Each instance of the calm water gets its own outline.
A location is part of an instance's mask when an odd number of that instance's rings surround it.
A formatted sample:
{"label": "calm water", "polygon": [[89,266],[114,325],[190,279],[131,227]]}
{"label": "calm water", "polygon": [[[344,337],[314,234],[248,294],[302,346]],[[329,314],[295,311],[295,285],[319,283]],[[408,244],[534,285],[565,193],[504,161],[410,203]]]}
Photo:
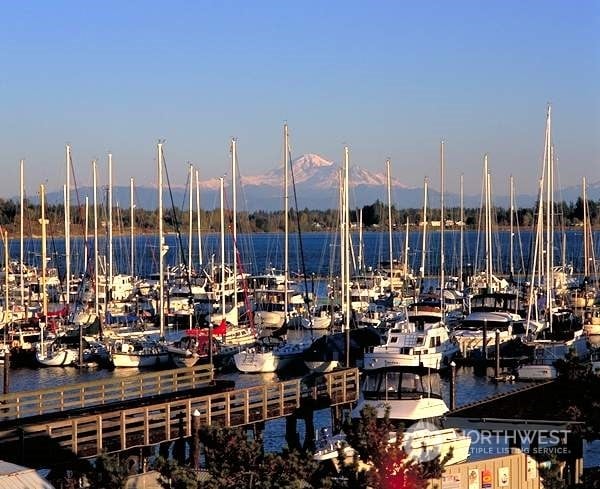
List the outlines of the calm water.
{"label": "calm water", "polygon": [[[304,270],[309,275],[326,276],[339,274],[339,234],[324,233],[303,233],[301,247],[297,234],[290,235],[289,255],[290,271],[299,273]],[[244,271],[251,273],[262,273],[268,267],[283,268],[283,254],[284,242],[283,233],[271,234],[239,234],[237,239],[239,256]],[[573,265],[576,272],[583,271],[582,228],[573,228],[564,233],[565,244],[563,253],[563,235],[555,234],[554,261],[557,266],[563,262]],[[135,237],[134,274],[140,276],[145,276],[158,270],[158,237],[144,235]],[[389,238],[386,232],[364,232],[363,237],[362,260],[365,265],[375,267],[381,261],[389,260]],[[477,231],[465,231],[464,236],[463,265],[479,269],[483,268],[484,245]],[[497,273],[508,273],[510,256],[510,234],[507,230],[494,233],[493,254],[494,268]],[[515,235],[513,242],[513,265],[517,274],[528,270],[532,232],[524,231]],[[128,235],[113,238],[113,269],[115,273],[131,273],[130,240]],[[454,229],[444,233],[446,273],[458,273],[460,258],[460,233]],[[165,257],[167,265],[188,263],[188,239],[185,235],[180,238],[171,233],[164,238],[169,249]],[[439,274],[440,250],[440,231],[434,231],[427,234],[425,274]],[[203,265],[220,264],[220,237],[214,233],[201,238]],[[47,248],[50,266],[57,267],[62,277],[65,269],[65,250],[63,238],[49,238]],[[419,231],[409,232],[409,264],[414,271],[420,268],[422,256],[422,235]],[[84,272],[84,243],[82,238],[73,238],[71,245],[71,268],[73,275]],[[40,266],[40,239],[26,239],[24,246],[26,262]],[[394,232],[393,237],[394,259],[404,260],[404,232]],[[101,237],[98,246],[102,262],[108,262],[108,248],[106,238]],[[18,260],[20,241],[12,239],[9,248],[10,258]],[[356,231],[352,236],[354,262],[359,263],[359,237]],[[225,246],[226,252],[225,261],[231,264],[233,260],[231,236],[227,236]],[[198,243],[194,236],[192,256],[194,268],[200,265]],[[595,256],[600,257],[600,232],[595,232]],[[93,255],[93,243],[90,239],[88,246],[88,257]]]}

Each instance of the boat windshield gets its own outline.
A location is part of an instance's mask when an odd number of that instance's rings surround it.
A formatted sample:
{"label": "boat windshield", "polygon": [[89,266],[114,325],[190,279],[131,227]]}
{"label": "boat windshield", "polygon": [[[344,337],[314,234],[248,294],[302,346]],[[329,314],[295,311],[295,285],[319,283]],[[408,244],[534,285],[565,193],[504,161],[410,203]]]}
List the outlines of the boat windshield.
{"label": "boat windshield", "polygon": [[405,399],[416,399],[426,397],[436,397],[441,398],[440,378],[438,373],[425,373],[421,374],[410,371],[390,370],[375,370],[371,371],[367,371],[365,379],[363,383],[363,395],[365,399],[382,400]]}
{"label": "boat windshield", "polygon": [[517,307],[517,296],[514,294],[506,294],[499,293],[495,294],[475,295],[471,300],[471,311],[514,311]]}
{"label": "boat windshield", "polygon": [[513,324],[512,321],[498,321],[486,320],[488,321],[480,320],[470,320],[467,318],[465,318],[462,323],[457,329],[458,330],[483,331],[485,325],[488,332],[492,332],[496,330],[503,331],[508,331],[509,327]]}

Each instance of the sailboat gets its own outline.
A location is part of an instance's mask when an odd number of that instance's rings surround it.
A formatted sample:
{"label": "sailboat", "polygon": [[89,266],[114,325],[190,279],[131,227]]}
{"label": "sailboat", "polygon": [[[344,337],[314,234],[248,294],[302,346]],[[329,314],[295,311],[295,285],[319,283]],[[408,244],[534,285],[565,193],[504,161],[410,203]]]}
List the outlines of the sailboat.
{"label": "sailboat", "polygon": [[[557,307],[555,302],[554,259],[554,167],[554,150],[552,142],[551,121],[551,107],[548,105],[546,121],[544,151],[539,199],[538,216],[526,328],[528,330],[538,327],[535,339],[526,343],[534,349],[533,363],[519,367],[517,374],[519,379],[536,380],[554,378],[558,375],[554,364],[557,360],[565,358],[568,353],[573,352],[581,358],[586,358],[589,354],[587,342],[580,322],[569,309]],[[534,320],[533,314],[539,315],[543,318]]]}
{"label": "sailboat", "polygon": [[121,338],[115,341],[111,353],[111,357],[114,367],[119,368],[123,367],[132,368],[160,367],[166,365],[170,361],[169,353],[162,342],[165,332],[165,317],[164,296],[165,292],[164,279],[164,255],[168,249],[164,243],[163,218],[163,145],[159,141],[157,148],[158,192],[159,210],[158,214],[159,242],[160,249],[159,254],[159,311],[160,335],[158,339],[154,338],[144,337],[138,339],[128,338]]}
{"label": "sailboat", "polygon": [[45,217],[45,190],[44,185],[40,185],[40,196],[41,216],[40,220],[42,231],[42,241],[41,246],[42,250],[42,282],[41,291],[43,299],[43,310],[44,322],[40,324],[40,339],[39,348],[36,352],[36,360],[39,365],[48,367],[53,366],[63,366],[70,365],[77,359],[77,355],[75,351],[65,348],[48,349],[44,343],[43,332],[48,315],[48,300],[46,284],[47,263],[46,242],[46,226],[49,222]]}

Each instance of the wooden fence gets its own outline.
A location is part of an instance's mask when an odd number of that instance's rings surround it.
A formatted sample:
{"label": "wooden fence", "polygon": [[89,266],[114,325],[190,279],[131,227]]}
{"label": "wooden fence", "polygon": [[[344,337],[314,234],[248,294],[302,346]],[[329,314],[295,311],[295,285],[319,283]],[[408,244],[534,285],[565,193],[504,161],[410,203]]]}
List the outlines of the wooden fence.
{"label": "wooden fence", "polygon": [[208,386],[212,379],[212,371],[209,366],[205,365],[186,369],[177,369],[141,374],[115,379],[106,379],[89,382],[30,391],[17,392],[6,394],[0,396],[0,420],[10,420],[67,411],[77,409],[91,408],[108,404],[158,395],[186,391]]}
{"label": "wooden fence", "polygon": [[301,379],[273,383],[184,399],[178,399],[132,408],[113,410],[92,415],[84,415],[50,422],[26,423],[0,431],[0,443],[20,447],[35,446],[37,438],[50,438],[63,448],[67,448],[80,457],[93,457],[104,451],[113,452],[141,446],[152,445],[191,435],[192,415],[199,415],[202,425],[219,425],[227,427],[237,427],[258,422],[262,422],[291,414],[302,406],[321,407],[350,403],[357,399],[359,390],[359,375],[357,369],[347,369],[325,374],[310,385]]}

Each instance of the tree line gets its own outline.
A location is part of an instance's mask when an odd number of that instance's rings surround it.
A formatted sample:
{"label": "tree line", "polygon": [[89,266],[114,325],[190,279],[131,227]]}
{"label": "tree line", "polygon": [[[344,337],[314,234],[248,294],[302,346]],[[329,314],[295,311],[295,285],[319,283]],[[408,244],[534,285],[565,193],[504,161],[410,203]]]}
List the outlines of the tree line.
{"label": "tree line", "polygon": [[[339,228],[340,214],[337,209],[319,210],[306,208],[297,211],[293,209],[289,210],[290,229],[307,231],[331,231]],[[282,232],[285,228],[285,216],[283,211],[239,211],[237,215],[238,228],[240,232]],[[361,215],[363,228],[367,230],[388,229],[388,205],[378,200],[373,203],[350,211],[350,218],[354,226],[358,226]],[[579,197],[576,202],[562,202],[555,205],[555,212],[564,226],[581,226],[584,218],[583,200]],[[12,200],[0,199],[0,225],[13,236],[20,230],[20,205]],[[391,211],[392,226],[396,229],[404,229],[407,219],[411,227],[418,226],[423,220],[423,208],[398,208],[392,204]],[[174,232],[178,230],[184,233],[189,229],[189,214],[188,210],[172,207],[163,210],[165,232]],[[155,233],[157,228],[158,210],[134,209],[134,227],[136,233]],[[39,222],[40,206],[27,200],[24,207],[24,232],[28,235],[39,235],[41,231]],[[50,221],[48,232],[57,235],[63,234],[64,208],[63,204],[51,204],[46,206],[46,217]],[[203,232],[220,232],[221,210],[209,210],[200,210],[200,223]],[[113,234],[129,233],[131,226],[130,209],[113,208]],[[527,228],[534,224],[537,213],[536,207],[520,207],[512,215],[514,225]],[[85,234],[86,211],[82,206],[71,208],[71,234]],[[476,228],[479,224],[481,212],[480,208],[465,208],[463,212],[465,228]],[[494,207],[493,214],[497,227],[509,226],[511,218],[510,208]],[[600,201],[588,200],[588,217],[592,227],[600,226]],[[450,207],[444,211],[445,222],[450,226],[459,224],[461,214],[460,207]],[[106,206],[102,206],[97,215],[100,235],[107,232],[108,212]],[[440,209],[429,209],[427,218],[428,222],[441,220]],[[89,233],[93,232],[94,218],[93,211],[89,208],[87,219]],[[232,226],[232,210],[225,210],[226,229]],[[192,216],[193,225],[196,230],[198,217],[195,211]]]}

